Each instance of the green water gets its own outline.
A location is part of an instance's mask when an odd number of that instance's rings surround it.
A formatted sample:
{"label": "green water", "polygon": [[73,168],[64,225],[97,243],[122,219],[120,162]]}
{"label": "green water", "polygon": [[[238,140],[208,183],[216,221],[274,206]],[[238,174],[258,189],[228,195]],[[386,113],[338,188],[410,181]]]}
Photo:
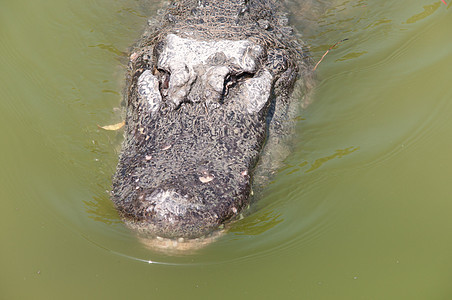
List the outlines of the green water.
{"label": "green water", "polygon": [[451,8],[440,1],[331,1],[325,6],[317,4],[307,11],[293,2],[293,23],[302,31],[316,61],[337,41],[349,38],[327,55],[318,67],[318,83],[309,106],[301,114],[295,151],[287,158],[283,167],[253,207],[254,213],[234,225],[225,237],[195,254],[177,257],[154,253],[146,249],[121,224],[109,199],[110,179],[116,164],[121,133],[102,131],[96,126],[121,122],[120,105],[126,50],[138,37],[147,15],[153,14],[159,5],[134,0],[96,1],[17,0],[0,2],[0,124],[1,128],[0,173],[0,299],[393,299],[452,299],[452,122],[451,113],[452,25]]}

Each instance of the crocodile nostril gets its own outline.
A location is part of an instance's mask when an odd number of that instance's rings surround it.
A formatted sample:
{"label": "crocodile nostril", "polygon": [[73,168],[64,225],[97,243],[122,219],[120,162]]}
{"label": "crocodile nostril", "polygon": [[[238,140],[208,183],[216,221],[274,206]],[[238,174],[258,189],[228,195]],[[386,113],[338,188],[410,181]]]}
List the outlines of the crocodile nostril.
{"label": "crocodile nostril", "polygon": [[163,74],[161,78],[161,89],[167,90],[169,88],[170,74],[167,72],[163,72]]}

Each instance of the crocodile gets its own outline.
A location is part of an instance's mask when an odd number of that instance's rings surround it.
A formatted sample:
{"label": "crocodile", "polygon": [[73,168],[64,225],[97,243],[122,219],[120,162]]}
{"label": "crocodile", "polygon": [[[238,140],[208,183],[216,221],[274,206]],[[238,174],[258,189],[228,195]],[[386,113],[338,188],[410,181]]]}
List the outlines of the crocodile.
{"label": "crocodile", "polygon": [[[149,241],[175,241],[180,243],[215,236],[225,224],[234,219],[249,205],[258,176],[275,170],[274,149],[284,149],[284,144],[294,127],[294,117],[300,106],[300,98],[307,94],[313,81],[312,64],[305,46],[289,23],[288,14],[279,0],[180,0],[171,2],[149,21],[139,41],[131,48],[124,95],[126,110],[125,132],[116,172],[113,177],[112,199],[124,223]],[[279,155],[278,162],[285,156]]]}

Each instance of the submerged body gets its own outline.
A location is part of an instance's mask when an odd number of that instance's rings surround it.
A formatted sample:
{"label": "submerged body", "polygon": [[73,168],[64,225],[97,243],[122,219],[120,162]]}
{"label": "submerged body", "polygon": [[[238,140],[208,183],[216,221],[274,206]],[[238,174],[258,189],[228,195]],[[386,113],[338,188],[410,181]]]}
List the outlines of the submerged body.
{"label": "submerged body", "polygon": [[128,226],[138,231],[142,237],[158,240],[167,239],[187,241],[210,235],[226,222],[241,212],[249,203],[256,166],[270,164],[262,155],[265,148],[276,146],[285,135],[290,134],[292,114],[299,105],[292,95],[297,78],[303,91],[310,82],[312,68],[301,46],[287,23],[287,16],[276,1],[229,0],[225,1],[186,1],[172,2],[158,19],[149,22],[147,30],[131,54],[125,95],[127,107],[125,137],[116,173],[113,180],[113,202]]}

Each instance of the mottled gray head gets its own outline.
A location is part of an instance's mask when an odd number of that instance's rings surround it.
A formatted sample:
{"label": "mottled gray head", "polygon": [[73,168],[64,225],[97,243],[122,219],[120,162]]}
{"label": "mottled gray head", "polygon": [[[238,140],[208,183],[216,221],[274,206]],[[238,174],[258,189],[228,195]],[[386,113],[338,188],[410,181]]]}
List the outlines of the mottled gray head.
{"label": "mottled gray head", "polygon": [[265,143],[269,127],[279,99],[286,97],[294,82],[297,72],[295,64],[289,64],[287,51],[276,47],[270,48],[265,44],[249,39],[240,40],[193,38],[186,34],[182,35],[171,33],[157,39],[131,56],[132,67],[127,94],[127,114],[125,140],[113,184],[113,201],[127,224],[140,232],[142,236],[175,239],[193,239],[210,234],[239,213],[249,202],[253,172]]}

